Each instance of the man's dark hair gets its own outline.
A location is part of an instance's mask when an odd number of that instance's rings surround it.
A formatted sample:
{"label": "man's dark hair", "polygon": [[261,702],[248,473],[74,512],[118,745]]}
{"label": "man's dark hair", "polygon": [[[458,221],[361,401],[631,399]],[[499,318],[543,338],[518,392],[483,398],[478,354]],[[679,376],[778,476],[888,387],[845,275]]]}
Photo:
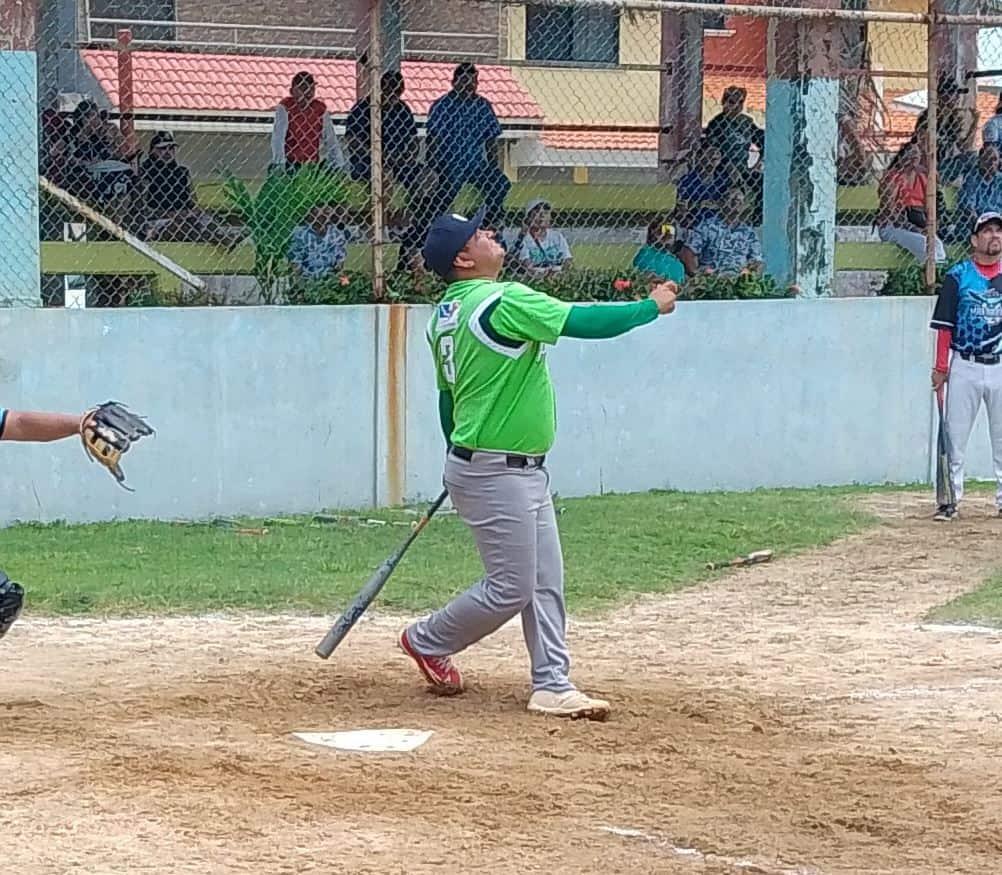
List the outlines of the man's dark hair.
{"label": "man's dark hair", "polygon": [[456,66],[452,79],[453,85],[457,84],[461,79],[472,79],[477,73],[477,67],[472,62],[463,62]]}
{"label": "man's dark hair", "polygon": [[315,80],[311,72],[305,71],[300,71],[295,74],[292,80],[292,87],[295,88],[304,85],[315,85]]}
{"label": "man's dark hair", "polygon": [[404,82],[403,77],[401,72],[396,70],[391,70],[382,74],[381,81],[381,87],[384,94],[391,92],[395,93],[403,88]]}

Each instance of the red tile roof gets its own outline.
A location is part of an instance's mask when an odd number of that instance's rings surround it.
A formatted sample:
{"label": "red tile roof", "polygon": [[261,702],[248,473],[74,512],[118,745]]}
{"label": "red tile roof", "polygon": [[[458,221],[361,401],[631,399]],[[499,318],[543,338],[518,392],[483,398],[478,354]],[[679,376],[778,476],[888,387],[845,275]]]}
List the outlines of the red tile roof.
{"label": "red tile roof", "polygon": [[[279,101],[288,95],[291,78],[299,70],[310,70],[316,77],[318,96],[334,114],[346,114],[355,101],[355,65],[353,60],[137,51],[133,55],[133,75],[137,110],[171,110],[193,112],[271,112]],[[478,65],[480,93],[492,102],[496,113],[501,119],[541,119],[543,111],[507,68],[493,65]],[[450,90],[453,63],[405,62],[401,65],[407,88],[404,98],[418,116],[426,115],[433,100]],[[118,106],[117,52],[109,50],[82,50],[82,58],[114,106]]]}
{"label": "red tile roof", "polygon": [[561,149],[627,151],[639,151],[656,150],[658,145],[657,133],[639,132],[624,132],[590,131],[586,130],[576,131],[560,131],[544,131],[541,138],[544,145],[550,148]]}

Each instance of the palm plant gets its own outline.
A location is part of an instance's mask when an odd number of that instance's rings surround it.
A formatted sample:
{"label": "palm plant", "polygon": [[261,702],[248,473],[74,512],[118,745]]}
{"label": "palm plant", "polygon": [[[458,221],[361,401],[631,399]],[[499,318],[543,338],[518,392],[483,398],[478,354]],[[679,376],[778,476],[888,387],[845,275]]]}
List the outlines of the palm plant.
{"label": "palm plant", "polygon": [[306,165],[293,172],[274,172],[269,174],[255,195],[243,180],[227,173],[224,190],[231,207],[247,227],[255,248],[254,274],[266,304],[275,303],[282,279],[289,274],[287,255],[295,228],[303,223],[312,208],[319,204],[343,204],[348,200],[349,184],[344,175],[319,165]]}

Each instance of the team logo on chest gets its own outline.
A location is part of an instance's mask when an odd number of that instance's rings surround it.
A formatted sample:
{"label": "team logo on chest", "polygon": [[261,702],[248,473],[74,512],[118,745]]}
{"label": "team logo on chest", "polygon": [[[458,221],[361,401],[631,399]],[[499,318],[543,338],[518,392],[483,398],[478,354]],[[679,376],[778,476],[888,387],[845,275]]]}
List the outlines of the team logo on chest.
{"label": "team logo on chest", "polygon": [[454,300],[452,301],[440,303],[437,307],[437,331],[445,331],[454,328],[458,325],[460,309],[460,301]]}

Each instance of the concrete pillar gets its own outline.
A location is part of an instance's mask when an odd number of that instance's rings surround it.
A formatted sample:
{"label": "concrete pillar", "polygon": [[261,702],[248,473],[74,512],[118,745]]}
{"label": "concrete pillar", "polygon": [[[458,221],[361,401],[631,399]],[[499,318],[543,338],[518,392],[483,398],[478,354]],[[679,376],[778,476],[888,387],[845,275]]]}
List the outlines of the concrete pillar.
{"label": "concrete pillar", "polygon": [[[836,73],[837,56],[834,26],[829,22],[773,20],[769,29],[769,76],[767,94],[763,213],[763,248],[766,270],[783,284],[796,283],[805,297],[829,296],[833,292],[837,186],[836,167],[838,136],[839,84]],[[807,5],[826,6],[830,4],[822,0]]]}
{"label": "concrete pillar", "polygon": [[3,111],[0,115],[0,152],[4,155],[3,172],[0,176],[0,252],[4,253],[0,265],[0,306],[41,306],[38,189],[38,112],[36,79],[37,59],[34,51],[0,52],[0,81],[3,87]]}

